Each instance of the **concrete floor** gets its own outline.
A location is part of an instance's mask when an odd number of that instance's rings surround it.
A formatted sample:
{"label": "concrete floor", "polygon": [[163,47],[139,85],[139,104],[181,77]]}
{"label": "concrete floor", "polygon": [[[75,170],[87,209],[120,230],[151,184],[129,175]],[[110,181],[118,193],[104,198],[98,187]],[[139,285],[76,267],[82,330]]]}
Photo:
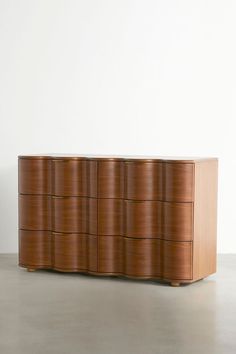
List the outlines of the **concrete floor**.
{"label": "concrete floor", "polygon": [[31,274],[17,266],[17,255],[0,255],[0,354],[7,354],[55,354],[81,354],[160,354],[236,354],[236,255],[222,255],[218,257],[218,274],[193,284],[175,288],[155,282],[138,281],[80,275],[76,274],[65,274],[48,271],[38,271]]}

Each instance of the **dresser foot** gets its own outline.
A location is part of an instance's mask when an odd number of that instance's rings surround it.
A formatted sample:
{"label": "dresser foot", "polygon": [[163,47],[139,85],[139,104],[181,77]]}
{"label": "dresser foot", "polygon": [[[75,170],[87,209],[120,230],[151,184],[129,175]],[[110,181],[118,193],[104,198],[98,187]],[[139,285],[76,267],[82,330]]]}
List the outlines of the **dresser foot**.
{"label": "dresser foot", "polygon": [[27,268],[28,273],[29,272],[33,272],[37,270],[34,268]]}
{"label": "dresser foot", "polygon": [[169,284],[173,287],[179,287],[180,285],[180,283],[178,282],[172,282]]}

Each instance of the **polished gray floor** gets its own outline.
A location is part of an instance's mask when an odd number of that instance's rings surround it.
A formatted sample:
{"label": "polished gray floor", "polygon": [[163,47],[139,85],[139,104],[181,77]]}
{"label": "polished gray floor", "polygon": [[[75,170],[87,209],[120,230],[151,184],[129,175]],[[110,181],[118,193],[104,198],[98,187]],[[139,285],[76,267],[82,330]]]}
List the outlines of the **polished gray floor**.
{"label": "polished gray floor", "polygon": [[17,255],[0,255],[0,354],[22,354],[61,354],[86,353],[107,354],[204,354],[236,354],[236,255],[219,255],[218,260],[218,274],[196,283],[175,288],[155,282],[136,281],[111,278],[99,278],[76,274],[65,274],[48,271],[40,271],[29,273],[17,267]]}

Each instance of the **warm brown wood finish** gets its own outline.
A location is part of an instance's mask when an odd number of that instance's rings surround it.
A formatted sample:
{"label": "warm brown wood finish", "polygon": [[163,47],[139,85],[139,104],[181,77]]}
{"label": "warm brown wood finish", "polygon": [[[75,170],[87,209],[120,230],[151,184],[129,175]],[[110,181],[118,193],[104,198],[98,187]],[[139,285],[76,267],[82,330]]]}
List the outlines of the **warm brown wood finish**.
{"label": "warm brown wood finish", "polygon": [[124,194],[124,163],[119,161],[99,161],[98,164],[98,198],[123,198]]}
{"label": "warm brown wood finish", "polygon": [[155,162],[142,162],[135,161],[131,162],[125,162],[126,185],[125,186],[126,195],[126,199],[137,200],[162,200],[162,176],[163,164]]}
{"label": "warm brown wood finish", "polygon": [[188,280],[192,280],[192,242],[183,242],[163,241],[163,278],[166,279]]}
{"label": "warm brown wood finish", "polygon": [[97,216],[98,220],[98,234],[101,235],[112,235],[114,236],[123,235],[123,200],[119,199],[99,199],[98,202],[98,212]]}
{"label": "warm brown wood finish", "polygon": [[186,202],[190,202],[194,200],[194,164],[172,163],[165,163],[164,165],[165,181],[164,185],[166,186],[164,191],[165,195],[165,201]]}
{"label": "warm brown wood finish", "polygon": [[58,196],[87,196],[87,164],[86,159],[82,160],[63,160],[57,159],[59,160],[52,160],[52,175],[53,179],[52,188],[52,194]]}
{"label": "warm brown wood finish", "polygon": [[19,160],[18,168],[19,172],[19,193],[26,194],[46,194],[51,195],[51,159],[47,158],[25,159],[23,158]]}
{"label": "warm brown wood finish", "polygon": [[99,236],[98,239],[98,272],[103,273],[109,273],[113,274],[116,273],[123,274],[123,241],[123,237],[119,236]]}
{"label": "warm brown wood finish", "polygon": [[161,238],[162,213],[162,202],[154,201],[135,201],[125,200],[125,236],[129,237],[150,238]]}
{"label": "warm brown wood finish", "polygon": [[52,230],[56,232],[69,233],[87,233],[87,198],[81,197],[52,197],[52,218],[53,222],[52,225]]}
{"label": "warm brown wood finish", "polygon": [[144,239],[125,238],[125,274],[129,276],[140,277],[148,277],[146,278],[161,277],[161,246],[162,240],[156,239]]}
{"label": "warm brown wood finish", "polygon": [[97,161],[93,161],[87,161],[87,165],[88,181],[88,195],[89,197],[98,198],[97,187],[98,181],[97,183],[98,175],[98,165]]}
{"label": "warm brown wood finish", "polygon": [[20,229],[31,230],[40,230],[38,231],[47,230],[51,230],[51,197],[44,195],[19,195],[19,225]]}
{"label": "warm brown wood finish", "polygon": [[31,270],[39,268],[49,268],[66,272],[84,272],[108,275],[122,275],[130,277],[163,279],[175,286],[201,279],[215,272],[216,266],[217,159],[211,159],[131,157],[61,156],[32,156],[19,156],[19,264]]}
{"label": "warm brown wood finish", "polygon": [[65,271],[80,271],[87,270],[87,235],[83,234],[70,234],[54,233],[53,231],[52,235],[53,239],[54,250],[54,269]]}
{"label": "warm brown wood finish", "polygon": [[47,268],[52,267],[51,250],[51,244],[52,246],[51,237],[51,232],[47,231],[43,231],[19,230],[19,261],[22,266],[37,268]]}
{"label": "warm brown wood finish", "polygon": [[205,162],[195,164],[195,206],[194,229],[193,261],[193,279],[201,279],[211,274],[216,272],[216,244],[217,222],[216,224],[217,216],[217,186],[218,182],[217,178],[218,166],[217,161],[203,161]]}
{"label": "warm brown wood finish", "polygon": [[193,203],[183,203],[167,202],[163,202],[163,218],[164,216],[163,225],[163,233],[164,239],[168,240],[179,241],[191,241],[193,237]]}
{"label": "warm brown wood finish", "polygon": [[97,272],[98,270],[98,237],[93,235],[87,235],[87,257],[88,271],[93,272]]}

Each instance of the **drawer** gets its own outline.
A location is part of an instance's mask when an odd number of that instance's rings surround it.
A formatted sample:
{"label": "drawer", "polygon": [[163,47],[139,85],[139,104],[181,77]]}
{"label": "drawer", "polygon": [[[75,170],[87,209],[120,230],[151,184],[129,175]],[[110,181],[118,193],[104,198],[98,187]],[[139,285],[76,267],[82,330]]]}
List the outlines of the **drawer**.
{"label": "drawer", "polygon": [[27,158],[19,158],[18,162],[19,180],[19,193],[26,194],[51,194],[51,160],[46,158],[34,158],[36,159],[31,158],[25,159]]}
{"label": "drawer", "polygon": [[119,236],[123,235],[123,200],[117,199],[101,199],[99,200],[98,201],[98,234],[101,235],[110,235]]}
{"label": "drawer", "polygon": [[125,275],[137,277],[157,277],[161,276],[161,250],[162,240],[156,239],[138,239],[124,238],[125,245]]}
{"label": "drawer", "polygon": [[164,239],[168,240],[179,241],[191,241],[193,237],[193,203],[183,203],[167,202],[163,202],[163,213],[164,217],[163,228],[163,233]]}
{"label": "drawer", "polygon": [[51,256],[51,231],[37,231],[19,230],[19,264],[23,266],[42,267],[42,268],[46,267],[51,267],[52,263]]}
{"label": "drawer", "polygon": [[87,164],[86,159],[69,159],[61,160],[52,160],[52,174],[53,178],[52,193],[53,195],[62,196],[87,196]]}
{"label": "drawer", "polygon": [[98,268],[98,256],[97,258],[98,250],[98,237],[93,235],[87,235],[87,267],[88,271],[93,272],[97,272]]}
{"label": "drawer", "polygon": [[44,195],[19,195],[19,228],[29,230],[51,230],[51,197]]}
{"label": "drawer", "polygon": [[88,196],[93,198],[97,198],[98,194],[97,191],[97,187],[98,169],[98,165],[97,161],[92,160],[88,160],[87,163],[87,167],[88,185]]}
{"label": "drawer", "polygon": [[125,236],[128,237],[153,238],[161,238],[162,210],[162,202],[154,201],[135,201],[125,200]]}
{"label": "drawer", "polygon": [[98,271],[102,273],[122,273],[123,271],[123,237],[117,236],[98,236]]}
{"label": "drawer", "polygon": [[163,278],[167,280],[192,280],[192,242],[181,242],[167,241],[163,241]]}
{"label": "drawer", "polygon": [[165,184],[164,199],[165,201],[186,202],[190,202],[194,200],[194,164],[182,163],[165,163]]}
{"label": "drawer", "polygon": [[125,198],[135,200],[162,200],[162,163],[152,162],[125,162],[125,188],[126,194]]}
{"label": "drawer", "polygon": [[85,234],[72,234],[52,233],[53,238],[54,264],[53,268],[60,270],[70,271],[87,270],[87,238]]}
{"label": "drawer", "polygon": [[88,198],[88,233],[93,235],[97,235],[98,233],[98,222],[97,224],[98,216],[98,199],[96,198]]}
{"label": "drawer", "polygon": [[124,163],[120,161],[116,161],[110,160],[112,161],[99,161],[98,164],[98,198],[124,198]]}
{"label": "drawer", "polygon": [[52,223],[53,231],[61,233],[87,233],[87,197],[52,197]]}

